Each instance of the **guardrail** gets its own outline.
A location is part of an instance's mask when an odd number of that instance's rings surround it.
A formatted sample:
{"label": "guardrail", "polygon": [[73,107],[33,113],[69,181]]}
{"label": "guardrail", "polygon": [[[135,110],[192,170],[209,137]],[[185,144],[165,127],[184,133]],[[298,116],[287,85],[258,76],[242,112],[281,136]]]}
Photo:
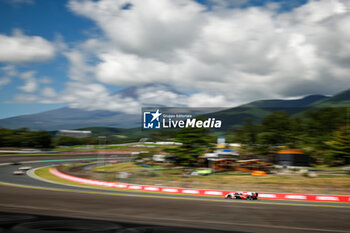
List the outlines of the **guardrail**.
{"label": "guardrail", "polygon": [[[167,193],[189,194],[193,195],[216,196],[224,196],[229,193],[238,191],[218,190],[214,190],[192,189],[187,188],[167,187],[132,184],[121,183],[102,181],[89,179],[73,176],[63,173],[59,171],[55,168],[50,168],[50,173],[56,176],[61,178],[83,184],[122,189],[145,191]],[[342,202],[350,202],[350,196],[336,195],[329,195],[307,194],[296,194],[274,193],[259,193],[259,198],[264,199],[296,200],[307,201],[319,201]]]}

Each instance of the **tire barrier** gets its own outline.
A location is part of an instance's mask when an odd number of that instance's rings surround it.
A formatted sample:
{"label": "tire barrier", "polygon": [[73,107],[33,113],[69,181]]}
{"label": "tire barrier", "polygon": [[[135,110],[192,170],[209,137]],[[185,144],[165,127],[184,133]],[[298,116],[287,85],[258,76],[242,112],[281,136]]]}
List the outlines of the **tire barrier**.
{"label": "tire barrier", "polygon": [[22,223],[17,225],[12,228],[10,232],[13,233],[59,233],[63,232],[70,233],[114,233],[123,228],[120,225],[112,223],[106,222],[102,222],[83,220],[47,220],[45,221],[32,222]]}
{"label": "tire barrier", "polygon": [[[194,189],[171,187],[164,187],[144,185],[129,184],[112,182],[102,181],[89,179],[73,176],[63,173],[59,171],[55,168],[50,168],[49,170],[51,174],[52,174],[63,179],[73,181],[78,183],[91,185],[105,187],[122,189],[153,192],[168,193],[186,194],[195,195],[224,197],[227,193],[242,192],[240,191],[209,190]],[[259,199],[267,199],[290,200],[309,201],[332,202],[350,202],[350,196],[340,195],[329,195],[307,194],[296,194],[274,193],[263,193],[259,192]]]}

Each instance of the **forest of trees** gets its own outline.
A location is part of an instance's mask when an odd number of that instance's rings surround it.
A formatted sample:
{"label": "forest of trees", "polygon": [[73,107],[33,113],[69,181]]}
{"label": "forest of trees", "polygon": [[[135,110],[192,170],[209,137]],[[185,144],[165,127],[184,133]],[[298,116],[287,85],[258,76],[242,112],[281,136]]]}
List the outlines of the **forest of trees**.
{"label": "forest of trees", "polygon": [[24,128],[22,129],[10,129],[0,128],[0,147],[13,147],[46,148],[50,148],[52,143],[52,137],[49,132],[43,131],[27,131],[29,130]]}
{"label": "forest of trees", "polygon": [[12,129],[0,128],[0,147],[8,147],[31,148],[52,148],[56,146],[64,146],[81,145],[85,145],[98,144],[98,139],[93,137],[79,138],[63,136],[55,137],[54,133],[50,133],[46,131],[30,131],[26,128],[18,129]]}
{"label": "forest of trees", "polygon": [[[240,129],[236,129],[226,135],[227,142],[239,142],[242,144],[240,152],[243,158],[267,158],[267,156],[272,155],[282,148],[299,148],[309,155],[314,163],[333,165],[341,165],[350,164],[350,137],[349,118],[350,110],[345,108],[321,108],[310,110],[299,116],[289,116],[285,111],[276,111],[264,117],[260,123],[253,123],[252,119],[247,118],[244,125]],[[211,147],[216,140],[217,135],[204,129],[192,128],[185,128],[177,131],[174,140],[183,144],[181,147],[166,149],[166,152],[176,155],[175,162],[184,165],[190,165],[197,161],[198,156],[212,149]],[[158,138],[166,138],[166,132],[157,133]]]}
{"label": "forest of trees", "polygon": [[[325,163],[331,165],[339,165],[350,164],[350,108],[322,108],[310,110],[299,116],[289,116],[286,112],[278,111],[272,113],[264,117],[260,123],[254,123],[249,117],[240,129],[236,129],[229,133],[226,133],[227,141],[232,142],[242,142],[241,153],[257,157],[263,158],[274,153],[282,146],[288,148],[298,148],[302,149],[313,158],[315,163]],[[181,147],[167,149],[167,152],[175,154],[175,163],[186,165],[193,165],[197,160],[198,156],[209,150],[210,151],[216,140],[217,135],[207,129],[197,128],[186,128],[172,131],[162,131],[156,132],[151,135],[151,139],[158,140],[172,140],[183,143]],[[50,148],[57,146],[86,145],[93,144],[98,144],[98,137],[77,138],[61,136],[55,138],[54,133],[50,133],[45,131],[30,131],[27,129],[10,129],[0,128],[0,147],[17,147]],[[109,139],[108,143],[113,142]],[[133,137],[133,141],[137,140]]]}
{"label": "forest of trees", "polygon": [[350,164],[350,140],[349,117],[349,109],[343,108],[322,108],[307,111],[303,117],[290,117],[286,112],[280,111],[273,112],[265,117],[259,124],[255,124],[248,118],[241,129],[237,130],[230,136],[230,140],[242,143],[246,145],[246,150],[261,156],[269,154],[282,145],[291,148],[299,148],[304,149],[305,153],[309,153],[316,160],[333,165]]}
{"label": "forest of trees", "polygon": [[187,166],[189,165],[192,166],[197,165],[198,157],[210,149],[211,143],[214,138],[209,133],[208,129],[202,128],[184,128],[179,130],[178,130],[174,141],[181,143],[183,144],[179,147],[173,148],[166,148],[165,151],[175,155],[174,160],[175,163]]}

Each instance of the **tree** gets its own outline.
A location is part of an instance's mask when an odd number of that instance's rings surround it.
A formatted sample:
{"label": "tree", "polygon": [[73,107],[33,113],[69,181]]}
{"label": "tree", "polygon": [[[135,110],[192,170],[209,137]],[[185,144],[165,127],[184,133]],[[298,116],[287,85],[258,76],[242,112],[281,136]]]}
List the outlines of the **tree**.
{"label": "tree", "polygon": [[241,131],[239,133],[240,142],[250,145],[257,143],[257,134],[258,134],[260,129],[258,125],[252,123],[252,119],[250,118],[246,118],[243,126]]}
{"label": "tree", "polygon": [[4,129],[0,129],[0,146],[3,147],[30,147],[45,148],[49,148],[51,145],[51,140],[52,136],[47,132],[43,131],[27,131],[29,130],[25,128],[19,129],[6,129],[2,128]]}
{"label": "tree", "polygon": [[266,116],[262,121],[262,131],[266,134],[262,135],[261,135],[265,143],[270,144],[282,144],[287,143],[293,141],[292,130],[293,129],[292,120],[289,118],[287,113],[283,111],[276,111]]}
{"label": "tree", "polygon": [[303,133],[304,131],[303,140],[304,144],[313,146],[318,149],[328,149],[324,142],[332,139],[333,133],[346,124],[346,112],[345,108],[334,108],[328,107],[326,108],[317,109],[306,112],[306,117],[303,121]]}
{"label": "tree", "polygon": [[78,145],[82,144],[80,138],[71,137],[67,136],[62,136],[55,138],[55,144],[58,146],[67,146]]}
{"label": "tree", "polygon": [[348,125],[348,127],[344,126],[339,130],[334,133],[334,136],[332,140],[325,143],[328,147],[329,149],[328,153],[325,154],[325,158],[326,162],[332,165],[339,165],[350,164],[350,129]]}
{"label": "tree", "polygon": [[42,131],[38,131],[36,132],[27,132],[22,135],[22,146],[30,147],[45,148],[49,148],[51,145],[51,136],[48,132]]}
{"label": "tree", "polygon": [[184,128],[179,130],[177,135],[174,141],[182,143],[182,145],[176,148],[168,148],[164,151],[175,154],[175,158],[174,159],[176,163],[186,166],[192,166],[196,164],[199,156],[208,150],[210,141],[209,134],[208,130],[203,128],[195,128],[189,127],[191,128]]}

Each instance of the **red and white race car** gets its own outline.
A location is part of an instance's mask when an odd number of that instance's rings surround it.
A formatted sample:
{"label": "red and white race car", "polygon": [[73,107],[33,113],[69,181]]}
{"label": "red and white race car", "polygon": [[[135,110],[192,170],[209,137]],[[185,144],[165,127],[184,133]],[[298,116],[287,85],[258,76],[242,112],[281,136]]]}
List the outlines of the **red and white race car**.
{"label": "red and white race car", "polygon": [[253,200],[257,200],[258,198],[258,192],[236,192],[232,193],[227,193],[229,194],[225,195],[225,199],[238,199]]}

